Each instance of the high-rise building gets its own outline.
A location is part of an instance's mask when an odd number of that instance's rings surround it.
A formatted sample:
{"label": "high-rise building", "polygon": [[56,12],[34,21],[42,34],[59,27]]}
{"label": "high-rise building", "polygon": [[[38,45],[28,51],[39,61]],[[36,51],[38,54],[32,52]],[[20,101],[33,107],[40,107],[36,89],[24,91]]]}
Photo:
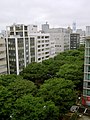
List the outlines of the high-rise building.
{"label": "high-rise building", "polygon": [[6,56],[6,51],[5,40],[1,34],[0,36],[0,74],[7,74],[7,69]]}
{"label": "high-rise building", "polygon": [[73,26],[72,24],[73,29],[73,33],[76,33],[76,22],[73,22]]}
{"label": "high-rise building", "polygon": [[70,36],[70,49],[78,49],[80,45],[80,34],[75,33],[71,33]]}
{"label": "high-rise building", "polygon": [[86,26],[86,36],[90,36],[90,26]]}
{"label": "high-rise building", "polygon": [[7,34],[6,38],[7,48],[7,54],[8,68],[8,72],[9,74],[13,74],[14,73],[18,75],[29,62],[30,60],[29,43],[28,30],[28,26],[21,24],[15,24],[11,26],[9,26],[7,27],[7,31],[6,35]]}
{"label": "high-rise building", "polygon": [[37,26],[33,25],[35,26],[30,26],[29,24],[29,26],[21,24],[14,24],[14,25],[7,27],[7,34],[6,38],[7,48],[7,54],[8,68],[8,72],[9,74],[13,74],[14,73],[18,75],[23,69],[25,67],[30,63],[33,62],[43,62],[41,61],[49,58],[50,58],[50,38],[49,34],[47,34],[37,33]]}
{"label": "high-rise building", "polygon": [[44,33],[48,33],[49,27],[49,25],[46,21],[46,24],[42,24],[42,32]]}
{"label": "high-rise building", "polygon": [[88,36],[86,37],[85,48],[85,55],[84,68],[84,75],[83,88],[83,93],[82,104],[85,105],[90,106],[90,36]]}
{"label": "high-rise building", "polygon": [[[55,52],[55,54],[57,54],[64,51],[69,50],[70,46],[69,47],[70,43],[70,31],[68,29],[64,28],[52,28],[48,30],[48,32],[50,35],[50,40],[53,44],[53,49]],[[54,47],[55,45],[55,49]]]}

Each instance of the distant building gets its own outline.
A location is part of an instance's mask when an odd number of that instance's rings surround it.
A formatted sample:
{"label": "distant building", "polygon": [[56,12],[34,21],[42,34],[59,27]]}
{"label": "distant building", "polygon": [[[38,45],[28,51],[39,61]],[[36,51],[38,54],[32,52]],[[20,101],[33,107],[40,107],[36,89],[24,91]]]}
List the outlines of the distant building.
{"label": "distant building", "polygon": [[72,30],[73,28],[73,33],[76,33],[76,22],[73,22],[72,28],[73,26]]}
{"label": "distant building", "polygon": [[90,26],[86,26],[86,36],[90,36]]}
{"label": "distant building", "polygon": [[80,45],[80,34],[75,33],[71,33],[70,36],[70,49],[78,49]]}
{"label": "distant building", "polygon": [[[48,30],[48,32],[50,35],[50,41],[52,42],[53,46],[53,52],[54,50],[56,55],[59,53],[70,49],[70,33],[69,29],[63,28],[52,28]],[[54,46],[55,46],[55,47],[54,48]]]}
{"label": "distant building", "polygon": [[76,33],[80,34],[80,45],[84,45],[85,43],[85,35],[86,37],[85,31],[81,30],[83,29],[78,29],[77,28]]}
{"label": "distant building", "polygon": [[37,25],[28,25],[28,30],[29,34],[33,33],[37,33]]}
{"label": "distant building", "polygon": [[44,33],[48,33],[49,27],[49,25],[46,21],[46,24],[42,24],[42,32]]}
{"label": "distant building", "polygon": [[4,40],[3,36],[0,35],[0,74],[7,74],[7,69],[6,56],[6,52],[5,39]]}
{"label": "distant building", "polygon": [[7,54],[8,68],[8,72],[9,74],[13,74],[13,73],[18,75],[23,69],[25,67],[30,63],[33,62],[42,62],[42,60],[45,60],[51,57],[50,56],[51,51],[50,53],[51,48],[50,43],[50,38],[49,34],[37,33],[37,26],[33,25],[29,26],[31,25],[26,26],[28,25],[19,24],[15,24],[11,26],[8,26],[7,29],[7,34],[6,38],[7,48]]}
{"label": "distant building", "polygon": [[83,88],[83,93],[82,104],[85,105],[90,106],[90,36],[88,36],[86,37],[85,50],[85,55],[84,68],[84,75]]}

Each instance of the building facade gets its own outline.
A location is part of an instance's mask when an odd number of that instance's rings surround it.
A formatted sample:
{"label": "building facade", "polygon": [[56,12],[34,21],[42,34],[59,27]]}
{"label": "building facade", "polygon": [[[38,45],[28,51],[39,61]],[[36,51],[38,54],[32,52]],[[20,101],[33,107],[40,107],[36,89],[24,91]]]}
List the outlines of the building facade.
{"label": "building facade", "polygon": [[[35,55],[35,62],[42,62],[44,60],[49,59],[51,55],[50,54],[50,47],[51,49],[50,44],[50,35],[48,34],[40,33],[38,33],[34,34],[30,34],[30,43],[32,38],[34,41],[33,40],[33,45],[34,46],[30,47],[31,56],[32,54],[32,50],[34,54],[32,55]],[[31,62],[33,62],[32,59]]]}
{"label": "building facade", "polygon": [[29,44],[28,31],[28,26],[21,24],[15,24],[11,26],[8,26],[7,29],[7,34],[6,38],[7,48],[7,54],[8,68],[8,72],[9,74],[13,74],[14,73],[18,75],[29,62],[30,60],[29,46],[30,48]]}
{"label": "building facade", "polygon": [[42,32],[44,33],[48,33],[49,27],[49,25],[46,21],[46,24],[42,24]]}
{"label": "building facade", "polygon": [[86,36],[90,36],[90,26],[86,26]]}
{"label": "building facade", "polygon": [[46,59],[50,58],[50,38],[49,34],[47,34],[37,33],[37,26],[33,25],[35,26],[29,26],[31,25],[27,26],[22,24],[17,24],[7,27],[7,34],[6,38],[7,48],[7,54],[8,72],[9,74],[13,74],[14,73],[18,75],[23,69],[24,68],[30,63],[33,62],[42,62],[42,60],[46,60]]}
{"label": "building facade", "polygon": [[86,37],[85,31],[82,30],[82,29],[78,29],[77,28],[76,33],[80,34],[80,45],[85,45],[85,35]]}
{"label": "building facade", "polygon": [[[53,44],[53,50],[51,51],[55,51],[55,55],[57,55],[59,53],[70,49],[70,45],[69,47],[70,43],[70,31],[68,29],[64,28],[51,28],[53,29],[49,29],[48,32],[50,35],[50,40]],[[55,46],[55,47],[54,48],[54,46]]]}
{"label": "building facade", "polygon": [[88,36],[87,38],[86,36],[85,50],[85,54],[84,67],[84,75],[83,88],[83,93],[82,104],[85,105],[90,106],[90,36]]}
{"label": "building facade", "polygon": [[73,49],[78,49],[80,45],[80,34],[76,33],[71,33],[70,36],[70,47],[71,51]]}
{"label": "building facade", "polygon": [[6,56],[6,51],[5,40],[1,34],[0,36],[0,74],[7,74],[7,69]]}

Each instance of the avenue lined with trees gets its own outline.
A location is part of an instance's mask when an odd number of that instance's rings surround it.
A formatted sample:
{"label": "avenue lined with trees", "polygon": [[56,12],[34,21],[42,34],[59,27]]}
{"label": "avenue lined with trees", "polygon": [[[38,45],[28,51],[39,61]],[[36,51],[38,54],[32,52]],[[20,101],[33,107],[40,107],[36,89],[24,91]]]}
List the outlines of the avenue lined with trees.
{"label": "avenue lined with trees", "polygon": [[1,75],[0,78],[0,119],[3,120],[58,120],[62,118],[70,109],[71,106],[75,104],[77,96],[78,91],[82,92],[83,77],[84,59],[84,47],[81,47],[81,48],[77,50],[67,51],[59,54],[53,58],[46,60],[41,63],[32,63],[27,66],[21,73],[19,76],[15,75]]}

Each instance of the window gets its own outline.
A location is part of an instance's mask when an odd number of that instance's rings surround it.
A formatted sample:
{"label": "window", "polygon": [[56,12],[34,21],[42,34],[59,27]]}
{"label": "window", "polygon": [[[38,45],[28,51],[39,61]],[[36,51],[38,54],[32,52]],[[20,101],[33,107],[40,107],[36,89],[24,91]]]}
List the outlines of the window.
{"label": "window", "polygon": [[36,38],[32,37],[30,39],[30,46],[34,46],[35,45],[34,41],[35,43],[35,39]]}
{"label": "window", "polygon": [[40,48],[40,45],[38,45],[38,48]]}
{"label": "window", "polygon": [[45,52],[45,54],[49,54],[49,52]]}
{"label": "window", "polygon": [[88,66],[88,72],[90,72],[90,66]]}
{"label": "window", "polygon": [[35,55],[35,48],[30,48],[31,56]]}
{"label": "window", "polygon": [[49,58],[49,56],[46,56],[46,58]]}
{"label": "window", "polygon": [[39,52],[42,50],[38,49],[38,53]]}
{"label": "window", "polygon": [[31,60],[31,62],[35,62],[35,57],[32,57]]}
{"label": "window", "polygon": [[45,38],[49,38],[49,36],[45,36]]}
{"label": "window", "polygon": [[42,43],[44,43],[44,40],[42,40]]}
{"label": "window", "polygon": [[40,41],[37,42],[40,43]]}
{"label": "window", "polygon": [[83,90],[83,95],[87,95],[87,90]]}
{"label": "window", "polygon": [[90,97],[90,90],[87,90],[87,95],[89,95]]}
{"label": "window", "polygon": [[38,60],[41,60],[41,58],[38,58]]}
{"label": "window", "polygon": [[44,37],[45,36],[42,36],[42,40]]}
{"label": "window", "polygon": [[88,82],[88,88],[90,88],[90,82]]}
{"label": "window", "polygon": [[46,46],[49,46],[49,44],[46,44]]}
{"label": "window", "polygon": [[40,39],[40,36],[36,37],[39,39]]}
{"label": "window", "polygon": [[90,74],[88,74],[88,80],[90,80]]}

